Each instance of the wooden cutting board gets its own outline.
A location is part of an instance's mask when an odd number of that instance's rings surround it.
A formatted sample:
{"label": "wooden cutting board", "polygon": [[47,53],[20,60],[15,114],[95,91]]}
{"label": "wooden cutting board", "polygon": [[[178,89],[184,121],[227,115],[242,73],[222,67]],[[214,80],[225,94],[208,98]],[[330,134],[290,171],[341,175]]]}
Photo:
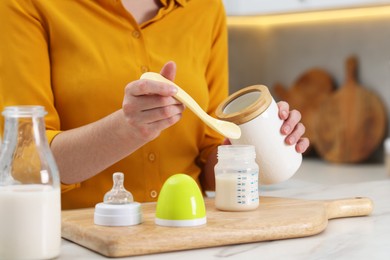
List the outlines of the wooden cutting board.
{"label": "wooden cutting board", "polygon": [[154,218],[156,203],[150,203],[142,204],[143,223],[137,226],[121,227],[108,227],[94,225],[93,220],[94,208],[62,211],[62,237],[109,257],[119,257],[148,254],[235,244],[303,237],[317,234],[323,231],[326,227],[329,219],[369,215],[374,207],[372,201],[367,198],[358,198],[324,201],[314,201],[268,197],[260,197],[260,207],[254,211],[242,212],[225,212],[214,209],[214,200],[210,199],[205,200],[207,216],[207,225],[195,227],[164,227],[155,225]]}
{"label": "wooden cutting board", "polygon": [[357,79],[357,61],[356,57],[349,57],[346,62],[346,79],[344,85],[338,90],[328,99],[322,103],[318,111],[319,115],[315,124],[315,141],[314,145],[319,155],[328,161],[336,163],[356,163],[361,162],[369,158],[376,149],[381,145],[385,135],[387,123],[386,109],[380,97],[373,92],[358,84]]}

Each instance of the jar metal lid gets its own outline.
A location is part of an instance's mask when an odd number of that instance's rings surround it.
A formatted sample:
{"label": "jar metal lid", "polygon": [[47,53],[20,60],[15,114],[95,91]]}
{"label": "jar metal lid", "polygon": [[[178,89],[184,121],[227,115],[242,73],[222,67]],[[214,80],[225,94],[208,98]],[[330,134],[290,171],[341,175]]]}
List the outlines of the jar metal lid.
{"label": "jar metal lid", "polygon": [[227,98],[217,107],[216,111],[216,115],[219,119],[229,121],[238,124],[242,124],[252,120],[264,112],[270,105],[272,101],[272,97],[267,87],[263,85],[253,85],[242,89],[234,93]]}
{"label": "jar metal lid", "polygon": [[41,117],[47,114],[44,107],[42,106],[26,105],[22,105],[20,106],[9,106],[5,107],[2,113],[3,116],[10,117],[18,118],[23,117]]}
{"label": "jar metal lid", "polygon": [[222,145],[218,146],[218,151],[217,155],[218,159],[231,160],[242,160],[243,158],[250,159],[255,159],[256,155],[255,146],[251,145],[237,145],[231,144],[233,145]]}

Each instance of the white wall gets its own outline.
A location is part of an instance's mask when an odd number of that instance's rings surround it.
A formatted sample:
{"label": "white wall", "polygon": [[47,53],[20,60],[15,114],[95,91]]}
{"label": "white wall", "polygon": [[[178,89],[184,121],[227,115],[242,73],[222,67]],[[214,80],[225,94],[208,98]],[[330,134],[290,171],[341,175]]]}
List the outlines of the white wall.
{"label": "white wall", "polygon": [[258,15],[293,12],[303,12],[308,11],[329,9],[342,8],[350,8],[366,6],[389,4],[390,0],[319,0],[241,0],[243,1],[235,0],[223,0],[227,14],[232,16],[239,15]]}
{"label": "white wall", "polygon": [[[386,18],[382,17],[359,20],[353,20],[333,21],[287,25],[275,25],[266,27],[254,26],[229,26],[230,91],[233,92],[240,88],[254,84],[264,84],[271,88],[277,81],[286,86],[291,86],[298,76],[310,68],[319,67],[328,71],[334,78],[338,86],[343,86],[345,70],[345,59],[352,54],[357,55],[359,64],[358,72],[360,84],[380,95],[387,108],[389,119],[390,111],[390,17]],[[389,126],[388,135],[390,137],[390,120],[388,119]]]}

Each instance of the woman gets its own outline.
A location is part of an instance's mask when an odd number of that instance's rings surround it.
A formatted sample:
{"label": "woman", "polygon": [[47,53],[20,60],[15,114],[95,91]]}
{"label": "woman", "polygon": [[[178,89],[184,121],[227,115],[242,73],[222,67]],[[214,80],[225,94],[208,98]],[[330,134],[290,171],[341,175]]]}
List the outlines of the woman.
{"label": "woman", "polygon": [[[175,90],[171,85],[138,79],[145,71],[159,71],[168,79],[173,80],[187,92],[211,115],[228,93],[227,31],[224,10],[220,0],[98,0],[94,1],[60,0],[53,1],[39,0],[3,0],[0,5],[0,22],[3,28],[0,43],[0,107],[12,105],[44,105],[48,113],[46,119],[47,135],[59,168],[63,190],[62,199],[62,209],[90,207],[102,201],[104,194],[112,187],[112,174],[117,171],[125,172],[125,187],[132,192],[136,201],[155,201],[164,181],[173,174],[180,172],[190,175],[206,189],[213,188],[213,170],[216,147],[225,142],[224,138],[210,129],[173,97]],[[286,143],[295,145],[298,152],[304,152],[308,146],[308,140],[302,137],[304,130],[298,110],[289,112],[288,103],[279,103],[281,117],[285,122],[281,130],[286,136]]]}

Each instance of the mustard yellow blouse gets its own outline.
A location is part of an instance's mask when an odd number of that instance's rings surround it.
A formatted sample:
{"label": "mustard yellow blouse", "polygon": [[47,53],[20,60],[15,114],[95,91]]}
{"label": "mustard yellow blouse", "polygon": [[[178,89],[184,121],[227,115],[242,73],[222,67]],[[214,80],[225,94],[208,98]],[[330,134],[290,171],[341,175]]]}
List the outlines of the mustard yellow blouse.
{"label": "mustard yellow blouse", "polygon": [[[121,108],[126,83],[139,78],[143,72],[152,71],[159,72],[164,63],[170,60],[176,61],[178,70],[175,82],[187,91],[210,115],[227,95],[228,89],[227,56],[227,36],[223,6],[220,0],[161,0],[162,7],[152,20],[138,25],[118,0],[0,0],[0,109],[10,105],[44,105],[48,113],[46,120],[47,135],[50,142],[59,132],[81,126],[97,120]],[[204,125],[188,108],[179,123],[163,131],[160,136],[131,155],[87,181],[73,185],[63,185],[62,203],[63,209],[90,207],[103,200],[103,196],[112,186],[112,174],[117,171],[125,172],[125,187],[132,192],[136,201],[143,202],[156,200],[163,182],[174,173],[186,173],[198,180],[202,164],[211,150],[221,143],[223,138]],[[1,118],[0,126],[4,124]]]}

